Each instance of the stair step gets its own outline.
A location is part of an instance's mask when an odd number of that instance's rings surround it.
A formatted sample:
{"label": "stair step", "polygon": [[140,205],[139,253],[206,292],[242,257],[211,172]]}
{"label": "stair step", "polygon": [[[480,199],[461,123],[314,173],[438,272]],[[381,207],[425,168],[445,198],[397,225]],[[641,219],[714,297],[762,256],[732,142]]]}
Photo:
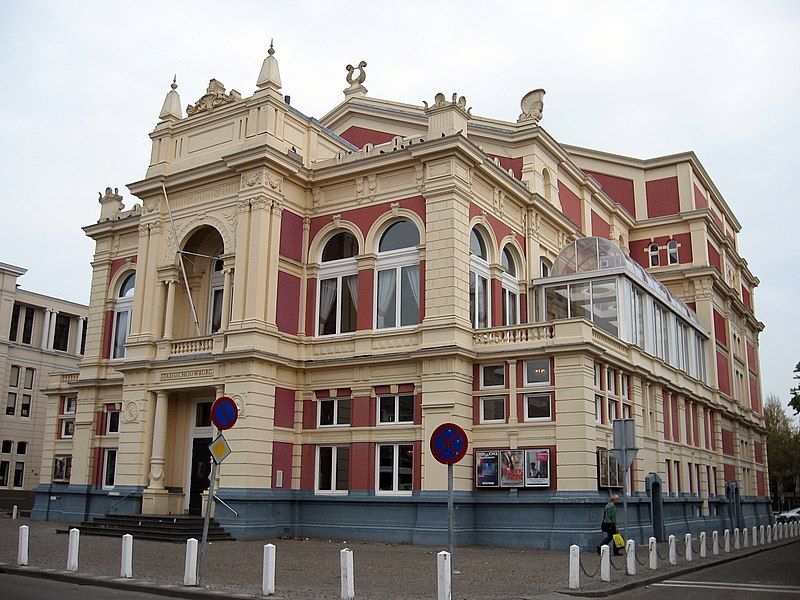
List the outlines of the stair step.
{"label": "stair step", "polygon": [[[119,537],[124,534],[130,534],[139,539],[182,542],[191,537],[201,539],[204,523],[204,517],[189,515],[123,515],[107,514],[89,521],[85,521],[76,527],[80,530],[82,534],[91,535]],[[228,532],[212,519],[209,523],[208,538],[213,541],[233,540]],[[69,529],[60,529],[56,533],[68,533]]]}

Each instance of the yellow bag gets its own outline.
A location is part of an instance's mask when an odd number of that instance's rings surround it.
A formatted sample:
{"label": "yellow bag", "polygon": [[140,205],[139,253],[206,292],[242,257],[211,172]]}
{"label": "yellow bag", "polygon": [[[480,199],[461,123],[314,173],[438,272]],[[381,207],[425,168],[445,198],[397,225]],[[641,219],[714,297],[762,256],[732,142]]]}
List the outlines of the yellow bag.
{"label": "yellow bag", "polygon": [[621,534],[617,533],[616,532],[613,536],[614,543],[616,547],[617,548],[621,549],[625,547],[625,541]]}

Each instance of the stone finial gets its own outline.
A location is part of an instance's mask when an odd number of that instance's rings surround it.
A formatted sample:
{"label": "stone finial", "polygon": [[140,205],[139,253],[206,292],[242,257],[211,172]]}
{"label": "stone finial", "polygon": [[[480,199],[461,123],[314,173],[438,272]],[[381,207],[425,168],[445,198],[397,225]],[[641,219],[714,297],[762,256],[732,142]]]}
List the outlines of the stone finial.
{"label": "stone finial", "polygon": [[545,89],[536,89],[527,93],[521,100],[521,105],[522,113],[516,122],[520,123],[531,121],[538,123],[543,115],[543,98],[545,94]]}
{"label": "stone finial", "polygon": [[186,110],[188,116],[192,116],[198,113],[205,112],[209,112],[219,106],[242,100],[241,94],[232,88],[229,93],[226,93],[224,84],[216,79],[212,78],[209,83],[206,93],[193,105],[188,105]]}
{"label": "stone finial", "polygon": [[183,119],[180,97],[176,90],[177,90],[176,76],[174,76],[171,86],[171,90],[167,94],[160,112],[159,117],[162,121],[173,121]]}
{"label": "stone finial", "polygon": [[282,86],[278,63],[274,56],[275,51],[272,39],[268,51],[268,56],[264,59],[257,82],[257,87],[260,89],[270,88],[276,91],[280,90]]}
{"label": "stone finial", "polygon": [[369,91],[362,85],[366,78],[365,67],[368,65],[366,61],[361,60],[356,67],[349,64],[346,67],[347,73],[346,80],[349,85],[349,87],[344,90],[345,97],[358,96],[364,96]]}
{"label": "stone finial", "polygon": [[120,212],[124,209],[124,205],[122,201],[122,197],[118,192],[118,188],[114,188],[112,193],[112,188],[106,187],[104,195],[101,191],[99,194],[99,202],[101,205],[100,217],[98,222],[117,220]]}
{"label": "stone finial", "polygon": [[436,93],[433,105],[429,106],[427,102],[423,101],[424,109],[428,119],[428,139],[432,139],[433,136],[459,134],[467,136],[467,124],[471,116],[471,107],[467,108],[467,102],[464,96],[459,97],[457,93],[453,93],[450,101],[446,101],[444,93]]}

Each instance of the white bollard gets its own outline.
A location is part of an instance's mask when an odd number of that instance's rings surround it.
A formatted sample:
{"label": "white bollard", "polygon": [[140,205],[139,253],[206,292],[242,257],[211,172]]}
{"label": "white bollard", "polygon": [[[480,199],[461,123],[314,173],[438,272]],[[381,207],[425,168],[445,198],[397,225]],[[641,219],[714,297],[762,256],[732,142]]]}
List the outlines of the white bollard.
{"label": "white bollard", "polygon": [[673,566],[677,564],[677,553],[675,536],[670,534],[669,538],[669,563]]}
{"label": "white bollard", "polygon": [[700,533],[699,541],[700,539],[700,550],[699,552],[700,558],[707,558],[706,532],[704,531]]}
{"label": "white bollard", "polygon": [[197,539],[193,538],[188,538],[186,545],[186,551],[185,562],[184,579],[183,586],[197,586],[197,565],[198,543]]}
{"label": "white bollard", "polygon": [[687,562],[692,562],[693,558],[692,539],[691,533],[687,533],[685,536],[685,557]]}
{"label": "white bollard", "polygon": [[626,557],[627,575],[636,575],[636,554],[635,556],[636,547],[635,543],[632,539],[626,540]]}
{"label": "white bollard", "polygon": [[739,528],[735,528],[734,531],[734,549],[739,551],[740,547],[740,532]]}
{"label": "white bollard", "polygon": [[[579,572],[580,556],[580,547],[577,545],[570,545],[569,562],[569,589],[579,589],[580,576]],[[440,592],[438,600],[450,600],[449,596],[443,597]]]}
{"label": "white bollard", "polygon": [[724,549],[725,553],[730,553],[730,531],[729,529],[725,529],[723,534],[724,542]]}
{"label": "white bollard", "polygon": [[29,546],[29,528],[26,524],[19,527],[18,553],[17,564],[21,566],[27,566],[29,558],[28,552]]}
{"label": "white bollard", "polygon": [[773,524],[772,529],[772,539],[773,541],[777,541],[777,524]]}
{"label": "white bollard", "polygon": [[766,539],[766,543],[769,544],[772,542],[773,535],[772,534],[773,529],[772,526],[767,526],[766,529],[767,535]]}
{"label": "white bollard", "polygon": [[749,532],[747,528],[745,526],[742,531],[742,547],[744,548],[748,548],[749,546]]}
{"label": "white bollard", "polygon": [[12,520],[17,520],[19,516],[19,510],[17,505],[14,505],[12,509]]}
{"label": "white bollard", "polygon": [[122,538],[121,565],[120,574],[120,578],[132,578],[132,565],[133,543],[133,536],[129,534],[124,534]]}
{"label": "white bollard", "polygon": [[718,532],[713,530],[712,535],[712,555],[714,556],[718,556],[719,554],[719,543]]}
{"label": "white bollard", "polygon": [[650,570],[657,570],[658,566],[657,542],[655,537],[650,537],[648,542],[649,560],[649,566]]}
{"label": "white bollard", "polygon": [[753,547],[757,547],[758,543],[757,538],[757,531],[758,531],[756,526],[752,526],[752,545]]}
{"label": "white bollard", "polygon": [[759,528],[759,544],[764,546],[765,542],[765,528],[762,524]]}
{"label": "white bollard", "polygon": [[340,551],[341,585],[341,600],[352,600],[355,598],[354,585],[354,569],[353,554],[352,550],[345,548]]}
{"label": "white bollard", "polygon": [[610,547],[607,545],[601,545],[601,560],[600,571],[601,581],[608,582],[611,580],[610,567]]}
{"label": "white bollard", "polygon": [[80,534],[78,528],[72,528],[69,532],[67,568],[68,571],[78,571],[79,542],[79,538]]}
{"label": "white bollard", "polygon": [[276,553],[276,547],[272,544],[268,544],[263,547],[262,593],[262,595],[269,596],[275,594],[275,575]]}
{"label": "white bollard", "polygon": [[[447,551],[442,551],[437,554],[437,600],[451,600],[451,568],[450,555]],[[574,545],[570,549],[570,581],[569,585],[570,589],[577,589],[578,585],[577,567],[576,566],[575,584],[573,588],[572,565],[573,561],[573,549],[578,549],[576,552],[579,552],[579,547]],[[578,564],[578,558],[574,563]]]}

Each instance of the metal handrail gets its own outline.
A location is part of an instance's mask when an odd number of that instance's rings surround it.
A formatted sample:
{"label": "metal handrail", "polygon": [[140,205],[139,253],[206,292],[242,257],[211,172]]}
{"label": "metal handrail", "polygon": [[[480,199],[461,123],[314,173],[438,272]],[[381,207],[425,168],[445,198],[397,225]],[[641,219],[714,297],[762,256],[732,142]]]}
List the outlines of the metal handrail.
{"label": "metal handrail", "polygon": [[230,511],[238,518],[239,515],[237,511],[236,511],[224,501],[218,497],[216,493],[212,494],[213,499],[222,505]]}
{"label": "metal handrail", "polygon": [[113,511],[119,504],[128,498],[136,492],[134,491],[130,491],[129,493],[124,496],[109,508],[109,512]]}

